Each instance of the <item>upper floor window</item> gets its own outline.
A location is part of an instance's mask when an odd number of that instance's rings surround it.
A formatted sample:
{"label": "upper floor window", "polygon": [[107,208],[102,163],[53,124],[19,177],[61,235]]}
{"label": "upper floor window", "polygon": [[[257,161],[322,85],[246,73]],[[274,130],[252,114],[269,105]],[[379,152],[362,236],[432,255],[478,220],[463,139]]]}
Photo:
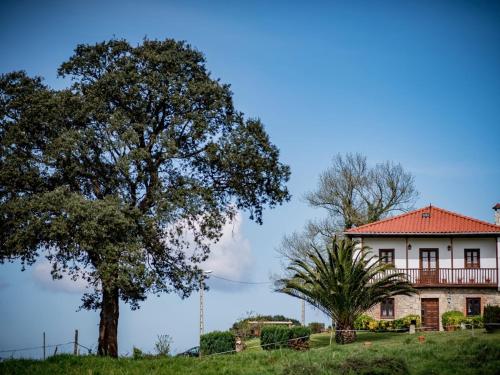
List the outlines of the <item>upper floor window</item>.
{"label": "upper floor window", "polygon": [[379,249],[379,256],[380,262],[394,265],[394,249]]}
{"label": "upper floor window", "polygon": [[390,319],[394,318],[394,298],[388,298],[381,302],[380,305],[381,309],[380,314],[380,318],[383,319]]}
{"label": "upper floor window", "polygon": [[481,299],[479,298],[466,298],[466,315],[469,316],[481,315]]}
{"label": "upper floor window", "polygon": [[465,264],[465,268],[480,268],[480,250],[478,249],[465,249],[464,260]]}

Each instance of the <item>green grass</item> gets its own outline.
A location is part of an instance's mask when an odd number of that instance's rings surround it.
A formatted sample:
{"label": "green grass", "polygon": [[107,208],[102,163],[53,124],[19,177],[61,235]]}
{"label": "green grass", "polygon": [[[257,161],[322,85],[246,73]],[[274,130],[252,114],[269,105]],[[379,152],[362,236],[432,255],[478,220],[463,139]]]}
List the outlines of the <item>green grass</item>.
{"label": "green grass", "polygon": [[[46,361],[24,360],[11,360],[0,363],[0,374],[144,374],[249,374],[310,375],[333,374],[464,374],[500,374],[500,332],[488,335],[482,330],[476,330],[473,338],[470,331],[423,333],[426,339],[424,343],[418,343],[418,336],[400,333],[362,333],[358,335],[358,342],[347,345],[329,345],[330,334],[313,335],[311,342],[311,350],[304,352],[295,352],[288,350],[266,351],[255,348],[242,353],[231,355],[219,355],[201,358],[170,358],[134,360],[130,358],[111,359],[89,356],[85,357],[59,356],[51,358]],[[258,345],[258,340],[251,340],[246,346]]]}

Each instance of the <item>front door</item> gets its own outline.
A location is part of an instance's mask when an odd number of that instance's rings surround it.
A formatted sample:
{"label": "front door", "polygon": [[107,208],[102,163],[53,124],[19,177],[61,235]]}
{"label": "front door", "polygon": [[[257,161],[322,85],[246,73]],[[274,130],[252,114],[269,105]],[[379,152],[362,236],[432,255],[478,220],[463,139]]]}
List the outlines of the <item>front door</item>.
{"label": "front door", "polygon": [[423,284],[437,284],[439,281],[439,269],[438,271],[439,264],[438,253],[438,249],[420,249],[420,282]]}
{"label": "front door", "polygon": [[439,298],[422,298],[421,301],[421,312],[422,326],[424,330],[428,330],[435,331],[439,330]]}

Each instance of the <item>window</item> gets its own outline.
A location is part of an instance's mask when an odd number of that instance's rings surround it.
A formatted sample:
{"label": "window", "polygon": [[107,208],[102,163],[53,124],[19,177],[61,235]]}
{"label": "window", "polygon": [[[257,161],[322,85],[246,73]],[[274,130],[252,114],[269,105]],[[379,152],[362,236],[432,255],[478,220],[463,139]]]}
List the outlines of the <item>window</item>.
{"label": "window", "polygon": [[480,268],[480,250],[478,249],[465,249],[464,259],[465,263],[465,268]]}
{"label": "window", "polygon": [[479,298],[466,298],[466,314],[467,316],[471,316],[480,315],[481,313],[481,299]]}
{"label": "window", "polygon": [[379,249],[379,256],[380,262],[394,265],[394,249]]}
{"label": "window", "polygon": [[383,319],[390,319],[394,318],[394,298],[389,298],[381,302],[380,307],[381,305],[380,318]]}

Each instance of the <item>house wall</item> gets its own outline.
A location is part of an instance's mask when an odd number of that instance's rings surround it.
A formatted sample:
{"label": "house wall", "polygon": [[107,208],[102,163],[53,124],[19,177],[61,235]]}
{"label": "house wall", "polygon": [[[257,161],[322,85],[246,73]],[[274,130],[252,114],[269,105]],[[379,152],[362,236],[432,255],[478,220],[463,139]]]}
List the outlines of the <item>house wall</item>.
{"label": "house wall", "polygon": [[[439,251],[439,268],[464,268],[464,250],[468,248],[480,248],[480,264],[481,268],[497,268],[497,243],[500,239],[494,238],[422,238],[408,237],[407,239],[400,237],[387,237],[385,238],[373,237],[371,238],[363,238],[363,246],[368,246],[374,254],[378,256],[380,249],[395,249],[395,268],[406,268],[406,243],[411,244],[411,250],[408,251],[408,268],[419,268],[420,249],[431,248],[437,248]],[[448,245],[452,245],[453,251],[448,250]]]}
{"label": "house wall", "polygon": [[[481,311],[487,305],[500,305],[500,293],[494,289],[480,288],[428,288],[424,289],[419,289],[419,294],[412,296],[395,296],[395,320],[410,314],[421,315],[421,298],[439,298],[439,314],[440,318],[444,312],[454,310],[462,311],[466,316],[466,298],[481,298]],[[380,304],[377,304],[366,313],[379,321],[380,318]],[[439,320],[440,330],[443,330],[441,319]]]}

